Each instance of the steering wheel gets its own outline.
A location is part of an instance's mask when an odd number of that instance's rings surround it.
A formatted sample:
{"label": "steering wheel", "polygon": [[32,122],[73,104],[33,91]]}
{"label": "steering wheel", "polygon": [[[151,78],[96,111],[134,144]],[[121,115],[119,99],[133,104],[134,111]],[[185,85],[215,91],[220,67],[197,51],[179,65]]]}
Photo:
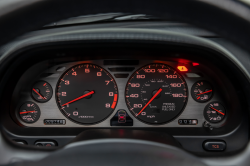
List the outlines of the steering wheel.
{"label": "steering wheel", "polygon": [[[25,33],[36,29],[52,22],[71,17],[82,15],[101,13],[120,12],[126,13],[145,14],[152,15],[163,19],[174,20],[190,23],[214,32],[225,38],[230,40],[244,49],[250,52],[249,42],[250,44],[250,10],[248,6],[242,2],[230,0],[213,0],[209,1],[181,0],[176,1],[156,0],[128,0],[124,1],[110,0],[55,0],[13,1],[9,0],[0,2],[0,13],[1,33],[0,44],[2,45]],[[146,141],[123,139],[101,139],[99,140],[81,141],[70,144],[46,157],[40,161],[29,163],[20,163],[20,165],[83,165],[140,165],[205,165],[199,159],[186,152],[179,148],[168,145]],[[5,62],[5,59],[1,59],[1,64]]]}

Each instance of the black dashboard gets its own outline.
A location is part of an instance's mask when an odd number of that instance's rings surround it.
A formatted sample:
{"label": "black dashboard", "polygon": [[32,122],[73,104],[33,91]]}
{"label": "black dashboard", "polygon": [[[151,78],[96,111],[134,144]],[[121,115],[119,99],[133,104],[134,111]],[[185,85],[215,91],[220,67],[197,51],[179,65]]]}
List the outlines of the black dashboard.
{"label": "black dashboard", "polygon": [[[6,100],[2,101],[2,107],[7,110],[3,113],[2,120],[6,136],[15,142],[46,150],[61,148],[73,140],[80,133],[95,130],[99,131],[108,137],[109,133],[118,133],[119,137],[123,138],[123,129],[132,133],[136,131],[156,131],[166,133],[173,136],[179,143],[182,148],[199,156],[214,156],[231,154],[244,148],[247,142],[248,137],[246,133],[247,126],[245,114],[246,108],[244,93],[245,81],[240,81],[244,77],[237,67],[230,60],[231,54],[220,47],[211,39],[181,35],[181,33],[162,31],[156,33],[146,30],[148,35],[140,34],[141,30],[134,29],[136,33],[122,29],[105,30],[105,35],[110,36],[111,40],[103,40],[103,31],[97,29],[90,32],[80,27],[57,28],[60,33],[55,33],[53,29],[43,30],[29,34],[6,46],[6,55],[13,55],[8,71],[4,80],[8,88],[4,92]],[[223,148],[215,151],[206,148],[207,143],[219,142],[223,144]],[[239,137],[242,141],[235,143]],[[54,147],[43,147],[48,145]]]}
{"label": "black dashboard", "polygon": [[0,165],[113,165],[249,165],[249,118],[250,104],[249,99],[250,87],[249,44],[250,13],[249,2],[240,0],[214,1],[120,1],[98,1],[63,0],[59,1],[0,1],[1,38],[0,57],[0,92],[1,96],[0,137]]}

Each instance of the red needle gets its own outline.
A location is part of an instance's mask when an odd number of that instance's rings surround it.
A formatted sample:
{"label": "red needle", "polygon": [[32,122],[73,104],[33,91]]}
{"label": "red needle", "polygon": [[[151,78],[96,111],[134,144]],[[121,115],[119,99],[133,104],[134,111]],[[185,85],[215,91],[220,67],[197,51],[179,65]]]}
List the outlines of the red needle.
{"label": "red needle", "polygon": [[225,114],[216,109],[212,107],[209,107],[223,115],[225,115]]}
{"label": "red needle", "polygon": [[61,106],[64,106],[79,100],[90,95],[94,94],[96,92],[92,91],[79,97],[73,100],[71,100],[71,101],[64,104]]}
{"label": "red needle", "polygon": [[158,94],[161,94],[159,93],[163,90],[162,89],[161,87],[157,92],[149,101],[142,109],[136,116],[140,115],[141,113],[141,111],[142,113],[144,109],[156,98]]}
{"label": "red needle", "polygon": [[24,114],[34,112],[36,111],[27,111],[25,112],[20,112],[20,114]]}
{"label": "red needle", "polygon": [[46,98],[45,98],[38,92],[33,88],[33,91],[39,95],[42,99],[46,100]]}
{"label": "red needle", "polygon": [[196,95],[199,95],[207,93],[212,92],[212,90],[209,90],[202,93]]}

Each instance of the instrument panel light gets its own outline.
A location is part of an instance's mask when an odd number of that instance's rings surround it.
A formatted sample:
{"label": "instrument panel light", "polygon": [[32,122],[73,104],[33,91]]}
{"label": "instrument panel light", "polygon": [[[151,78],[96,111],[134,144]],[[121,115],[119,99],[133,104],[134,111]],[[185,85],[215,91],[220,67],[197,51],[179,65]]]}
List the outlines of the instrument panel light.
{"label": "instrument panel light", "polygon": [[184,72],[184,71],[188,71],[187,67],[183,66],[177,66],[178,70]]}

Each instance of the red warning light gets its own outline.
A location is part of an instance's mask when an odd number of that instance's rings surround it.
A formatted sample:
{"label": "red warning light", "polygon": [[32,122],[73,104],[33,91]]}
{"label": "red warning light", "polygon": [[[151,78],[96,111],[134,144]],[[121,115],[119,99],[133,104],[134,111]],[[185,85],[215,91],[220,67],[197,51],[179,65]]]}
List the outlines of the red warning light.
{"label": "red warning light", "polygon": [[178,66],[177,69],[178,67],[179,71],[188,71],[188,69],[184,66]]}
{"label": "red warning light", "polygon": [[198,66],[200,64],[198,63],[193,63],[192,62],[193,66]]}

